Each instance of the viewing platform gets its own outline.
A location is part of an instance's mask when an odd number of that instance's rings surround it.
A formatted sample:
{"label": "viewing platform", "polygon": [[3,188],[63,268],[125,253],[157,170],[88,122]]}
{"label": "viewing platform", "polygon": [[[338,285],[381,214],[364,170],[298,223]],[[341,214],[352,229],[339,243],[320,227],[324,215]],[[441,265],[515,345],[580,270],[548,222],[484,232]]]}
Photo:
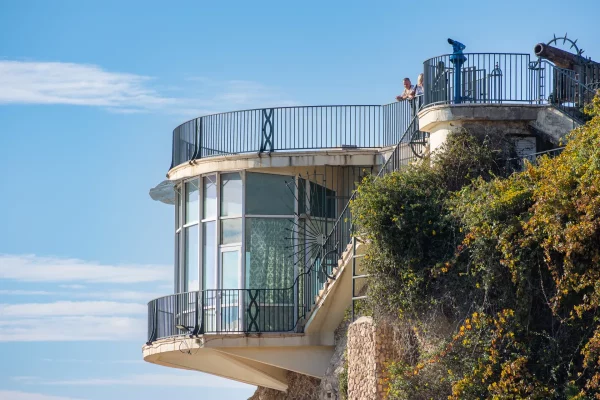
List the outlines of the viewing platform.
{"label": "viewing platform", "polygon": [[[451,40],[456,52],[428,59],[423,64],[423,94],[411,99],[382,105],[353,105],[274,107],[219,113],[196,118],[179,125],[173,132],[172,161],[167,175],[169,182],[150,191],[153,198],[175,205],[175,293],[151,301],[148,305],[148,339],[143,351],[146,361],[168,366],[203,371],[249,383],[285,391],[287,370],[321,378],[332,355],[334,331],[355,299],[364,298],[365,273],[360,266],[365,244],[354,238],[350,204],[361,181],[370,174],[374,179],[414,163],[429,162],[451,133],[463,129],[477,134],[503,134],[511,160],[534,159],[538,153],[556,154],[562,137],[585,121],[584,107],[590,103],[600,82],[600,69],[591,61],[574,57],[571,69],[529,54],[507,53],[462,53],[462,44]],[[539,54],[550,51],[542,47]]]}

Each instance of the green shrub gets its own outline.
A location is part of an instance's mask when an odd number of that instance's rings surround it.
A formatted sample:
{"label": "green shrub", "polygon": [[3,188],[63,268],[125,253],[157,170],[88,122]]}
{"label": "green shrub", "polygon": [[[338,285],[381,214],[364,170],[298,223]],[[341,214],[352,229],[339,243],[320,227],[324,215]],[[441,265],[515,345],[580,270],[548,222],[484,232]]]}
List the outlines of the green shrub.
{"label": "green shrub", "polygon": [[437,155],[432,166],[412,166],[374,181],[366,181],[360,188],[352,209],[358,234],[371,241],[363,264],[371,276],[368,287],[370,307],[375,317],[391,319],[408,332],[404,345],[416,349],[390,366],[389,397],[401,399],[481,399],[584,399],[600,397],[600,115],[600,100],[596,98],[587,124],[571,133],[566,149],[557,158],[542,158],[536,166],[529,165],[525,171],[507,176],[502,140],[495,138],[478,138],[465,132],[450,136],[443,153]]}

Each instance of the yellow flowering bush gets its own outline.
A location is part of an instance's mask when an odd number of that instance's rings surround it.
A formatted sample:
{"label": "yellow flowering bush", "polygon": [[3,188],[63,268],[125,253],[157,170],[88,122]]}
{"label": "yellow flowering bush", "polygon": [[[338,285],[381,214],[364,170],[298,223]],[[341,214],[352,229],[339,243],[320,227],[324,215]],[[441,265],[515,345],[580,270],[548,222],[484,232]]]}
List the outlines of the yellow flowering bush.
{"label": "yellow flowering bush", "polygon": [[565,150],[555,158],[542,157],[536,165],[527,165],[525,171],[510,174],[502,160],[507,158],[498,139],[472,136],[464,132],[450,136],[445,150],[431,166],[415,166],[374,181],[365,182],[352,206],[358,232],[372,241],[364,264],[371,275],[368,291],[371,310],[376,318],[386,318],[411,329],[405,344],[414,350],[390,365],[389,399],[600,399],[600,100],[598,96],[588,110],[590,121],[570,134]]}

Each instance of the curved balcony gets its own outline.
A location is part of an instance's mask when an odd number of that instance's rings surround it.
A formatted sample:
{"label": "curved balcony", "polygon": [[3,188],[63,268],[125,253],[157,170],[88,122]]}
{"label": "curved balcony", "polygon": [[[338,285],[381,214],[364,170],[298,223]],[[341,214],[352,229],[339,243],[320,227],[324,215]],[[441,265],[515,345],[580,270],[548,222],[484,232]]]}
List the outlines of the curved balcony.
{"label": "curved balcony", "polygon": [[[412,120],[419,105],[416,101],[405,101],[383,105],[353,105],[277,107],[228,112],[204,116],[186,122],[173,130],[173,148],[171,168],[189,161],[215,156],[240,153],[309,150],[322,150],[336,148],[380,148],[396,145]],[[460,59],[451,54],[441,55],[424,61],[424,99],[420,100],[427,107],[439,104],[514,104],[551,105],[573,117],[580,117],[582,105],[589,102],[595,94],[595,89],[580,82],[574,71],[562,69],[549,62],[527,54],[511,53],[464,53]]]}
{"label": "curved balcony", "polygon": [[208,334],[255,333],[282,332],[293,332],[297,330],[299,318],[304,316],[303,310],[299,305],[297,288],[295,287],[280,289],[222,289],[206,290],[175,294],[153,300],[148,303],[148,343],[171,337]]}
{"label": "curved balcony", "polygon": [[322,150],[336,148],[380,148],[396,145],[410,123],[414,114],[416,100],[381,105],[354,105],[279,107],[228,112],[204,116],[186,122],[173,130],[173,148],[171,168],[189,161],[215,156],[243,153],[306,150]]}

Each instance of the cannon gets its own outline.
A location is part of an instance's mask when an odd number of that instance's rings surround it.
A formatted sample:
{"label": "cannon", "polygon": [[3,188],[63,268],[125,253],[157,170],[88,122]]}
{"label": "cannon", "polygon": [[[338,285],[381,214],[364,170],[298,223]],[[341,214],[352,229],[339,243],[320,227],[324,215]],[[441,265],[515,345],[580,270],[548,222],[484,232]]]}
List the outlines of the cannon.
{"label": "cannon", "polygon": [[600,63],[585,58],[578,54],[574,54],[543,43],[537,43],[534,48],[534,53],[539,57],[544,58],[554,63],[558,67],[563,69],[574,70],[579,66],[595,66],[596,68],[600,68]]}
{"label": "cannon", "polygon": [[[534,46],[534,52],[538,57],[546,59],[552,62],[559,68],[565,70],[565,74],[572,75],[582,84],[591,86],[596,85],[600,82],[600,63],[594,61],[589,58],[581,56],[583,50],[579,51],[576,47],[577,55],[552,46],[549,44],[539,43]],[[573,47],[576,42],[571,42]]]}
{"label": "cannon", "polygon": [[[541,59],[545,59],[553,63],[557,67],[553,69],[553,88],[549,99],[553,102],[572,105],[576,108],[580,109],[586,104],[590,102],[595,93],[594,87],[600,82],[600,63],[594,61],[581,55],[584,52],[578,48],[575,41],[568,39],[566,35],[558,39],[556,36],[547,44],[541,43],[536,44],[534,48],[534,53]],[[558,43],[561,40],[576,51],[573,53],[554,47],[550,44]]]}

